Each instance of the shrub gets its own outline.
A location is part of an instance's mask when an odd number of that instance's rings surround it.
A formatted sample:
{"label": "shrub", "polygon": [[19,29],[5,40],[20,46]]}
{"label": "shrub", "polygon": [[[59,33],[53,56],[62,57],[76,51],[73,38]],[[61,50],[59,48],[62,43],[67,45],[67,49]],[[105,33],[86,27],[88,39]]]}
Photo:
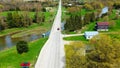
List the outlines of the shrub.
{"label": "shrub", "polygon": [[29,48],[28,47],[28,43],[25,41],[19,41],[16,46],[17,50],[18,53],[21,54],[25,52],[28,52]]}

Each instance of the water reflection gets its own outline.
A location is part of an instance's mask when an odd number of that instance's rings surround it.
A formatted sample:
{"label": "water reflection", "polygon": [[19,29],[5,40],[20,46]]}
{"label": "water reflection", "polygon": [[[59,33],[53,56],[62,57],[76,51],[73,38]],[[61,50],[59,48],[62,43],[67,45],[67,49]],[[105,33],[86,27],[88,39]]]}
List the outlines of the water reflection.
{"label": "water reflection", "polygon": [[30,41],[36,40],[39,36],[38,36],[34,34],[32,34],[30,38]]}
{"label": "water reflection", "polygon": [[23,40],[29,42],[37,39],[41,37],[41,34],[35,35],[37,34],[33,34],[31,35],[30,35],[18,38],[11,38],[11,36],[9,35],[2,37],[0,37],[0,50],[2,50],[6,48],[9,48],[15,45],[16,45],[17,42],[21,40]]}
{"label": "water reflection", "polygon": [[11,47],[12,45],[12,41],[10,35],[9,35],[5,37],[5,42],[8,47]]}
{"label": "water reflection", "polygon": [[101,15],[107,13],[109,8],[108,7],[104,7],[101,12],[99,16],[99,17],[103,16]]}

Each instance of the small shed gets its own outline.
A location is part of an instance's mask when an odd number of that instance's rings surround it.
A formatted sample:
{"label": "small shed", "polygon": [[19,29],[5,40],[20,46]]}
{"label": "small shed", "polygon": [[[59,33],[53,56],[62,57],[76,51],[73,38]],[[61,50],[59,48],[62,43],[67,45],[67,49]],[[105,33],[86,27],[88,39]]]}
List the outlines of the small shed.
{"label": "small shed", "polygon": [[96,25],[96,30],[99,31],[108,31],[109,23],[107,22],[98,22]]}
{"label": "small shed", "polygon": [[97,31],[86,31],[84,34],[84,37],[85,35],[86,39],[90,39],[94,36],[99,34],[99,32]]}

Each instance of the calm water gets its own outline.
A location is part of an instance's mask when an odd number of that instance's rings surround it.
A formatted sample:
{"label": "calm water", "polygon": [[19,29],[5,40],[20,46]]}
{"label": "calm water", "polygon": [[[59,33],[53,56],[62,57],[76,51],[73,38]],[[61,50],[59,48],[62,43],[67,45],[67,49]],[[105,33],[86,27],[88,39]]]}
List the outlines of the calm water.
{"label": "calm water", "polygon": [[99,17],[103,16],[101,15],[104,14],[108,12],[109,8],[108,7],[104,7],[101,12],[99,16]]}
{"label": "calm water", "polygon": [[[16,45],[17,42],[21,40],[23,40],[29,42],[37,39],[42,37],[42,34],[37,34],[39,35],[33,34],[31,35],[30,35],[18,38],[11,38],[11,35],[3,36],[5,37],[0,37],[0,51],[11,47]],[[46,35],[44,36],[49,36],[50,32],[50,31],[45,32],[47,33],[42,33]],[[61,29],[64,30],[64,26],[65,22],[62,22],[61,27],[62,25]]]}
{"label": "calm water", "polygon": [[29,42],[37,39],[41,37],[41,34],[37,35],[33,34],[31,35],[26,36],[19,38],[11,38],[11,36],[9,35],[2,37],[0,37],[0,51],[11,47],[16,45],[17,42],[21,40],[23,40]]}

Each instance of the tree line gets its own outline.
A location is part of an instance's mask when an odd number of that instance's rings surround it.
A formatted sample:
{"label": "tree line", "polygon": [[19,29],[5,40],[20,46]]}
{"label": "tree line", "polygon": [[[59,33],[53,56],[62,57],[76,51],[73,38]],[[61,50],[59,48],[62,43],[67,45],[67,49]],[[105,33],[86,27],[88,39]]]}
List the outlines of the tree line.
{"label": "tree line", "polygon": [[2,0],[4,1],[0,1],[0,11],[36,11],[36,10],[40,11],[44,11],[45,7],[53,7],[58,5],[58,2],[52,2],[48,1],[44,2],[35,1],[37,2],[33,1],[35,2],[31,2],[20,0],[4,0],[6,1]]}
{"label": "tree line", "polygon": [[70,17],[66,20],[65,26],[65,30],[69,31],[73,31],[81,29],[83,27],[91,22],[93,22],[97,19],[95,13],[95,12],[86,13],[84,16],[80,14],[82,13],[79,11],[78,12],[70,13]]}
{"label": "tree line", "polygon": [[[69,45],[71,46],[66,46],[66,68],[120,68],[120,44],[119,39],[114,38],[114,39],[109,36],[105,35],[101,35],[97,36],[93,38],[89,41],[89,46],[93,48],[92,49],[84,55],[85,54],[81,54],[85,52],[83,51],[87,49],[85,47],[84,45],[86,44],[81,43],[83,42],[77,44],[76,42],[72,44]],[[82,49],[83,48],[85,49]]]}
{"label": "tree line", "polygon": [[107,6],[111,8],[119,8],[120,6],[120,1],[118,0],[76,0],[78,1],[74,0],[64,0],[63,2],[63,6],[67,7],[65,8],[70,7],[68,4],[72,4],[72,7],[80,5],[81,7],[81,5],[85,8],[89,10],[98,9],[100,9],[104,7],[105,6]]}
{"label": "tree line", "polygon": [[0,30],[3,30],[7,28],[16,28],[20,27],[18,28],[23,27],[27,27],[31,25],[33,23],[42,24],[45,20],[45,18],[44,13],[40,12],[38,12],[36,11],[33,18],[30,17],[29,12],[26,11],[22,12],[16,11],[14,12],[8,12],[7,17],[1,17],[0,20]]}

